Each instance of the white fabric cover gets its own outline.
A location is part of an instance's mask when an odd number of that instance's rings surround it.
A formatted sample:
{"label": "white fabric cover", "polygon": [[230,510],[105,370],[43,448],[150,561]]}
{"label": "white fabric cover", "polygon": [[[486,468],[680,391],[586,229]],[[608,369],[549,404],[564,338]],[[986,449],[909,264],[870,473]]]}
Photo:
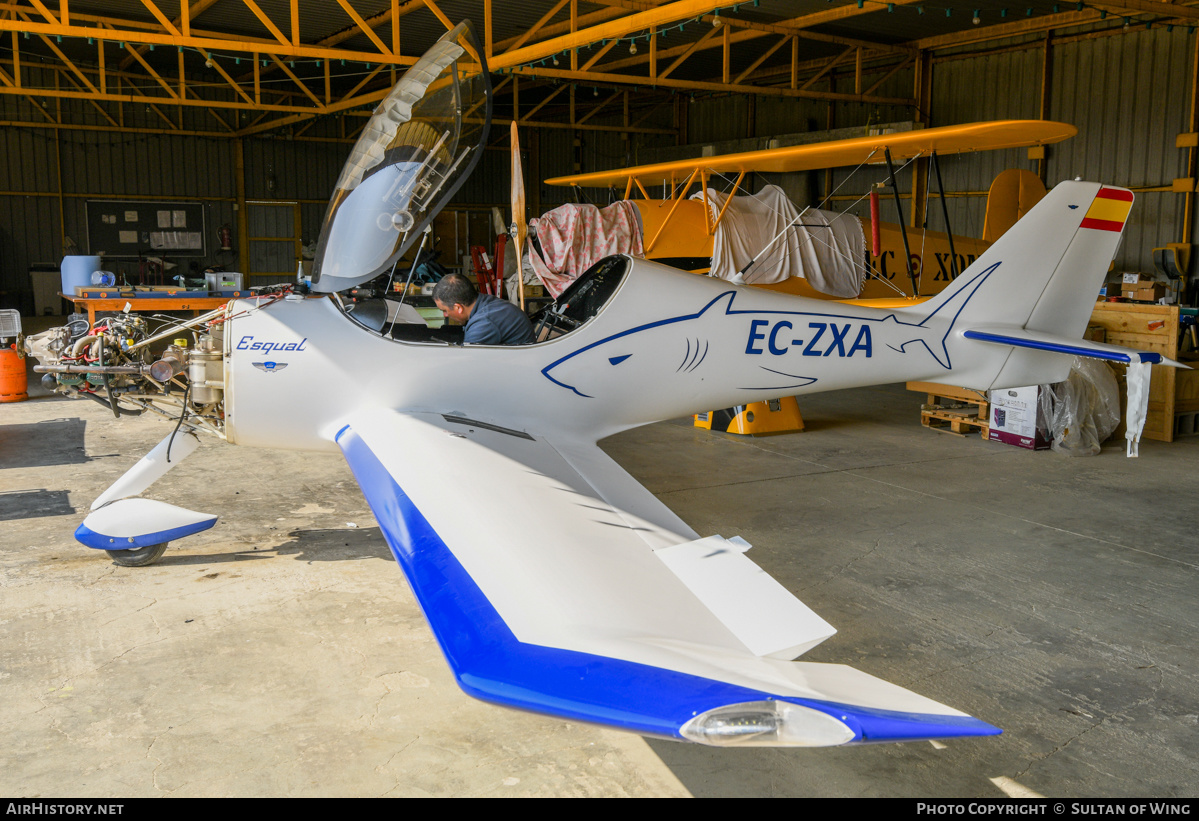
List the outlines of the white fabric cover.
{"label": "white fabric cover", "polygon": [[[729,280],[794,220],[798,223],[767,250],[745,276],[746,284],[780,283],[793,276],[806,278],[818,292],[841,298],[857,297],[864,282],[866,243],[860,220],[850,215],[809,209],[798,219],[799,212],[779,186],[765,186],[757,195],[735,196],[725,212],[714,238],[711,275]],[[708,189],[708,199],[714,220],[726,201],[727,195]],[[702,199],[702,193],[696,193],[691,199]]]}

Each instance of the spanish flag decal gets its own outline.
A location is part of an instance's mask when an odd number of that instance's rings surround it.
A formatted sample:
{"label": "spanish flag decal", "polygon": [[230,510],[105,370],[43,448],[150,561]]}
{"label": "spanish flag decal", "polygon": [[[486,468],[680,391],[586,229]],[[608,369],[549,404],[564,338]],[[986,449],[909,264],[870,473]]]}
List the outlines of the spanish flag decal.
{"label": "spanish flag decal", "polygon": [[1133,192],[1124,189],[1101,187],[1081,223],[1082,228],[1121,232],[1133,202]]}

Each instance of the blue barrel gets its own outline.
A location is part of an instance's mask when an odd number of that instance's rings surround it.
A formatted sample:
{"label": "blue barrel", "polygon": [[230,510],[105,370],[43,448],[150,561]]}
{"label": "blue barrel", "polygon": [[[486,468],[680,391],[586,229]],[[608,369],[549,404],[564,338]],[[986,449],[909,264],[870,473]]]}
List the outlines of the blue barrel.
{"label": "blue barrel", "polygon": [[76,296],[76,286],[87,287],[92,287],[92,274],[102,266],[101,257],[97,255],[75,255],[63,257],[61,271],[62,293],[71,296]]}

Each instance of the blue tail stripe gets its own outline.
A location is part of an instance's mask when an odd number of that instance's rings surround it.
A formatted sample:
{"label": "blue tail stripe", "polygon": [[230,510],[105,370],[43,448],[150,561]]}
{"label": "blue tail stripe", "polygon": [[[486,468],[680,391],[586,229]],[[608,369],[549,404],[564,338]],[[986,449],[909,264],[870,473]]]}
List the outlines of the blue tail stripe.
{"label": "blue tail stripe", "polygon": [[835,716],[856,732],[854,742],[895,741],[997,734],[1000,730],[971,717],[897,713],[813,700],[786,698],[692,675],[591,654],[522,643],[514,635],[480,589],[364,441],[350,428],[344,428],[336,438],[462,689],[474,697],[508,706],[577,720],[607,724],[643,734],[679,738],[679,728],[695,715],[723,705],[774,699],[792,702]]}
{"label": "blue tail stripe", "polygon": [[[965,338],[981,341],[992,342],[1025,348],[1127,363],[1131,362],[1131,356],[1127,353],[1092,348],[1079,345],[1042,341],[987,332],[968,330],[962,333]],[[1162,354],[1151,352],[1138,352],[1143,362],[1158,364],[1163,360]]]}

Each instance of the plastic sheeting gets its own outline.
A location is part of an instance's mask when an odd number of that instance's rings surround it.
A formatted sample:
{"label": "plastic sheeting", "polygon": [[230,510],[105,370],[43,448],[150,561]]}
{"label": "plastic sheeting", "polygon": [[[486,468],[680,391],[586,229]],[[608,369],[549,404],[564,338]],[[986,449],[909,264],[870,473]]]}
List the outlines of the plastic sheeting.
{"label": "plastic sheeting", "polygon": [[1096,456],[1101,450],[1101,443],[1113,433],[1120,423],[1121,415],[1119,391],[1116,379],[1110,367],[1103,361],[1089,358],[1075,357],[1070,373],[1066,381],[1047,386],[1041,393],[1043,402],[1050,402],[1046,412],[1053,438],[1052,449],[1067,456]]}
{"label": "plastic sheeting", "polygon": [[1139,354],[1134,356],[1126,371],[1127,393],[1127,417],[1126,424],[1127,456],[1136,458],[1139,454],[1139,442],[1147,416],[1151,371],[1151,363],[1141,361]]}
{"label": "plastic sheeting", "polygon": [[603,209],[587,204],[567,204],[552,210],[530,224],[531,231],[535,233],[541,248],[541,255],[530,248],[528,259],[547,291],[555,298],[575,279],[599,260],[612,254],[629,254],[640,257],[644,254],[640,219],[635,205],[628,201],[619,201]]}
{"label": "plastic sheeting", "polygon": [[[754,196],[735,196],[725,212],[714,238],[711,275],[729,280],[757,254],[761,256],[744,277],[746,284],[777,283],[794,276],[806,278],[813,288],[822,293],[841,298],[853,298],[860,293],[866,272],[866,241],[860,220],[850,215],[809,209],[801,214],[778,186],[767,186]],[[709,188],[707,195],[713,219],[719,214],[728,196]],[[770,246],[771,241],[785,230],[786,235]],[[702,198],[702,193],[696,193],[691,199]],[[793,221],[798,224],[786,230]]]}

